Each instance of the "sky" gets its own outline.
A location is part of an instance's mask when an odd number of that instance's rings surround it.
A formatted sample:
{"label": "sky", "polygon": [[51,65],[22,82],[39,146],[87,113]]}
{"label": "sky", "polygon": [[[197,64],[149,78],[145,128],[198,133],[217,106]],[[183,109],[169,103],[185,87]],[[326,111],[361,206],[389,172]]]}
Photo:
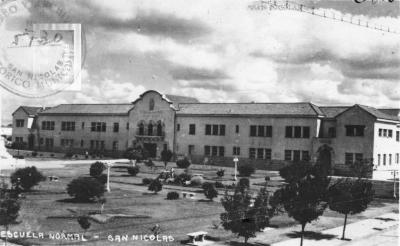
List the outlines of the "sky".
{"label": "sky", "polygon": [[[144,91],[153,89],[162,93],[196,97],[202,102],[297,102],[310,101],[318,105],[352,105],[357,103],[383,108],[400,108],[400,57],[399,53],[400,35],[373,30],[291,10],[271,10],[255,11],[247,7],[255,1],[241,0],[106,0],[62,0],[56,2],[74,23],[81,23],[85,33],[85,61],[82,67],[82,86],[80,91],[66,91],[46,98],[32,99],[17,96],[0,88],[2,100],[2,124],[12,122],[12,112],[21,105],[38,106],[52,106],[64,103],[128,103],[134,101]],[[318,12],[367,21],[372,24],[400,30],[399,1],[394,2],[371,0],[359,3],[349,0],[302,0],[297,2],[313,8]],[[23,16],[34,22],[60,22],[59,17],[44,7],[31,9]],[[21,19],[17,18],[3,25],[6,31],[23,30]]]}

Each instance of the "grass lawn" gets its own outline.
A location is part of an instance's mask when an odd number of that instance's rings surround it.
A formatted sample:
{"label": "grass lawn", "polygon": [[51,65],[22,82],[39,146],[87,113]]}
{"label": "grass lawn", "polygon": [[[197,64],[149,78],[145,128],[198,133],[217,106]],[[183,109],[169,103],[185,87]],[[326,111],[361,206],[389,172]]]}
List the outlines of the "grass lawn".
{"label": "grass lawn", "polygon": [[[180,241],[187,239],[186,233],[198,231],[207,231],[211,237],[221,241],[242,241],[220,227],[216,229],[212,224],[219,221],[219,215],[223,210],[218,198],[213,202],[207,202],[202,194],[197,194],[198,199],[165,200],[167,192],[175,190],[179,192],[183,189],[193,191],[199,190],[199,188],[165,185],[162,191],[158,194],[152,194],[147,191],[147,187],[140,184],[143,178],[155,178],[162,169],[163,163],[156,162],[158,170],[152,171],[140,163],[141,170],[137,177],[128,176],[122,168],[111,168],[111,192],[105,195],[107,201],[105,205],[103,214],[123,214],[133,216],[133,218],[114,218],[104,223],[99,223],[91,220],[91,225],[86,234],[89,241],[80,243],[80,245],[116,245],[106,240],[109,235],[125,235],[152,234],[150,229],[157,223],[161,228],[161,235],[172,235],[176,241],[167,243],[161,243],[161,245],[181,245]],[[76,219],[78,215],[100,210],[100,204],[92,203],[74,203],[68,200],[68,196],[65,190],[68,183],[74,178],[81,176],[87,176],[89,172],[89,165],[70,165],[63,168],[47,169],[40,169],[45,176],[59,176],[59,182],[44,181],[32,192],[26,193],[26,197],[22,199],[22,206],[19,219],[21,223],[10,227],[10,231],[26,231],[83,233]],[[283,214],[273,218],[271,222],[277,229],[270,230],[262,234],[262,243],[270,243],[291,238],[300,228],[295,221]],[[398,211],[398,203],[389,201],[375,200],[365,213],[349,217],[349,223],[362,219],[374,217],[387,212]],[[323,216],[318,220],[306,226],[306,230],[313,231],[318,231],[342,225],[343,221],[343,216],[327,209]],[[274,172],[270,174],[266,171],[258,171],[251,177],[251,184],[262,183],[266,175],[271,175],[272,185],[269,189],[274,190],[279,185],[280,179]],[[216,168],[204,168],[194,164],[191,173],[202,173],[206,179],[216,181]],[[64,241],[36,240],[30,239],[25,242],[46,245],[78,245],[78,242]],[[118,245],[160,245],[160,242],[129,241],[116,244]],[[226,171],[222,183],[231,185],[233,169],[224,167]],[[262,186],[252,185],[252,190],[257,190]],[[177,173],[183,171],[177,169]],[[169,168],[173,166],[170,162]]]}

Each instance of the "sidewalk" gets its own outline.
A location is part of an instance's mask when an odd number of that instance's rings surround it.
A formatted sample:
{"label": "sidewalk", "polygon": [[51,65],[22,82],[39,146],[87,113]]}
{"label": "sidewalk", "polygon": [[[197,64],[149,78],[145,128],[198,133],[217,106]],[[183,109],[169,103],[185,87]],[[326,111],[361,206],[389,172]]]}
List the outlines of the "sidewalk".
{"label": "sidewalk", "polygon": [[[364,220],[349,224],[346,227],[346,232],[345,237],[353,240],[349,241],[340,240],[342,234],[343,226],[338,227],[322,231],[320,233],[333,236],[329,239],[322,239],[318,240],[305,238],[303,244],[305,246],[319,246],[317,245],[332,246],[347,245],[352,241],[358,245],[360,245],[353,241],[382,233],[382,231],[398,226],[399,221],[398,220],[399,215],[395,213],[387,213],[389,214],[384,214],[375,218],[369,219]],[[300,238],[293,239],[287,240],[272,244],[271,246],[298,246],[300,243]]]}

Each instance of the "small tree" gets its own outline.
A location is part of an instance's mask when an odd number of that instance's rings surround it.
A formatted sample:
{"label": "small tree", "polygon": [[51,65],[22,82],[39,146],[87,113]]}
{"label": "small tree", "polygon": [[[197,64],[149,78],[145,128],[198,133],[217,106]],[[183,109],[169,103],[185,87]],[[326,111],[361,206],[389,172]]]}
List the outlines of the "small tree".
{"label": "small tree", "polygon": [[107,201],[105,197],[100,198],[98,201],[100,205],[101,203],[100,214],[102,214],[104,210],[104,206]]}
{"label": "small tree", "polygon": [[77,201],[84,202],[90,202],[94,200],[95,199],[100,199],[103,195],[105,191],[105,185],[98,181],[98,180],[91,177],[80,177],[71,181],[67,186],[67,192],[70,196],[75,198]]}
{"label": "small tree", "polygon": [[254,166],[245,164],[243,165],[238,166],[238,171],[240,176],[245,177],[250,177],[255,171],[255,170]]}
{"label": "small tree", "polygon": [[156,194],[160,191],[162,190],[162,184],[159,179],[154,179],[156,180],[153,180],[150,184],[148,188],[149,191],[153,191]]}
{"label": "small tree", "polygon": [[186,157],[183,158],[185,159],[181,159],[176,162],[176,164],[178,168],[182,168],[184,169],[188,168],[191,164],[188,158]]}
{"label": "small tree", "polygon": [[229,230],[241,237],[244,237],[245,244],[247,244],[249,238],[256,236],[256,233],[268,226],[270,218],[273,214],[273,210],[269,204],[269,195],[265,187],[260,190],[255,200],[254,204],[252,204],[249,190],[239,186],[236,186],[233,196],[226,191],[224,197],[220,200],[226,212],[222,213],[220,216],[224,229]]}
{"label": "small tree", "polygon": [[239,181],[238,185],[241,187],[246,188],[250,188],[250,182],[248,178],[241,178]]}
{"label": "small tree", "polygon": [[138,166],[131,166],[127,168],[127,172],[132,176],[136,176],[139,172],[139,170],[140,170]]}
{"label": "small tree", "polygon": [[203,191],[205,196],[211,201],[218,196],[218,192],[215,187],[213,183],[212,183],[207,182],[203,184]]}
{"label": "small tree", "polygon": [[[20,204],[17,199],[6,197],[0,200],[0,225],[4,226],[6,231],[8,231],[8,228],[10,224],[15,223],[17,218],[18,218],[20,208]],[[7,234],[6,236],[6,240],[5,241],[7,245]]]}
{"label": "small tree", "polygon": [[368,205],[373,199],[374,192],[372,188],[372,183],[368,180],[364,180],[360,179],[356,180],[349,179],[345,179],[339,181],[333,185],[329,189],[329,208],[334,211],[338,212],[345,215],[342,236],[341,240],[345,240],[345,233],[348,214],[355,214],[363,212],[368,206]]}
{"label": "small tree", "polygon": [[166,150],[166,149],[162,151],[161,154],[161,160],[164,162],[165,168],[166,169],[168,163],[171,159],[173,155],[172,151],[170,150]]}
{"label": "small tree", "polygon": [[356,160],[355,162],[351,163],[349,167],[352,174],[354,176],[360,179],[361,178],[365,178],[370,177],[372,176],[373,168],[373,163],[372,159],[363,159],[361,160]]}
{"label": "small tree", "polygon": [[97,162],[99,161],[96,162],[91,165],[89,170],[90,176],[95,177],[97,177],[101,175],[106,168],[105,164],[101,162]]}
{"label": "small tree", "polygon": [[225,172],[225,170],[223,169],[219,169],[219,171],[218,169],[216,173],[219,178],[223,177]]}
{"label": "small tree", "polygon": [[134,147],[127,149],[124,155],[125,157],[126,158],[130,160],[136,160],[137,162],[141,162],[141,161],[146,159],[148,155],[147,151],[140,145],[135,145]]}
{"label": "small tree", "polygon": [[86,230],[85,231],[86,234],[87,229],[89,229],[91,225],[87,216],[79,216],[77,220],[82,229]]}
{"label": "small tree", "polygon": [[42,174],[42,173],[37,170],[35,166],[30,166],[32,167],[27,167],[19,169],[18,169],[13,173],[12,173],[10,178],[11,180],[12,185],[18,190],[21,188],[26,191],[30,191],[32,187],[36,185],[40,182],[45,180],[46,179]]}
{"label": "small tree", "polygon": [[309,223],[318,218],[324,211],[327,205],[326,198],[326,194],[328,190],[329,180],[327,177],[322,176],[314,166],[307,162],[303,162],[301,163],[295,163],[285,168],[280,172],[287,183],[285,186],[275,192],[273,201],[282,204],[289,217],[293,218],[301,224],[301,240],[300,245],[303,245],[304,230],[307,223]]}

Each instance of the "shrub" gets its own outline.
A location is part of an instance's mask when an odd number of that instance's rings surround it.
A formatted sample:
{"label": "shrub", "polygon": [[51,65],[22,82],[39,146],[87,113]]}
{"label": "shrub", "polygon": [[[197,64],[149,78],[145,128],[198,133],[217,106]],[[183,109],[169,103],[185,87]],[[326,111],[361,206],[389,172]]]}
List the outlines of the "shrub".
{"label": "shrub", "polygon": [[225,186],[224,187],[223,183],[217,181],[216,183],[215,181],[215,187],[218,188],[224,188]]}
{"label": "shrub", "polygon": [[64,158],[72,158],[73,157],[73,153],[71,152],[67,152],[64,156]]}
{"label": "shrub", "polygon": [[153,179],[149,178],[143,178],[142,181],[143,186],[144,185],[148,185],[153,182]]}
{"label": "shrub", "polygon": [[36,185],[40,182],[45,180],[45,178],[42,174],[42,173],[37,170],[35,166],[31,166],[33,167],[27,167],[19,169],[18,169],[13,173],[12,174],[10,178],[12,183],[17,189],[21,188],[26,191],[30,191],[32,187]]}
{"label": "shrub", "polygon": [[96,177],[96,178],[100,183],[105,184],[107,183],[107,174],[102,174]]}
{"label": "shrub", "polygon": [[153,191],[156,194],[160,191],[162,190],[162,184],[159,179],[154,179],[156,180],[153,180],[150,184],[148,188],[149,191]]}
{"label": "shrub", "polygon": [[50,154],[50,157],[54,157],[55,155],[54,154]]}
{"label": "shrub", "polygon": [[223,177],[224,175],[225,170],[223,169],[219,169],[216,173],[218,177]]}
{"label": "shrub", "polygon": [[238,185],[240,186],[238,187],[248,188],[250,187],[250,183],[249,179],[245,178],[241,178],[239,181]]}
{"label": "shrub", "polygon": [[266,182],[270,181],[270,177],[268,176],[266,176],[265,179]]}
{"label": "shrub", "polygon": [[90,176],[95,177],[96,177],[100,176],[105,169],[106,169],[106,165],[105,167],[104,163],[100,162],[96,161],[98,162],[93,163],[90,167]]}
{"label": "shrub", "polygon": [[177,167],[180,168],[186,169],[187,168],[191,165],[190,161],[189,161],[186,156],[184,159],[181,159],[176,162]]}
{"label": "shrub", "polygon": [[201,186],[203,184],[204,180],[202,177],[198,176],[195,176],[191,178],[190,183],[191,186]]}
{"label": "shrub", "polygon": [[137,166],[131,166],[127,168],[128,173],[132,176],[136,176],[139,172],[139,167]]}
{"label": "shrub", "polygon": [[71,181],[67,186],[67,192],[70,196],[75,198],[75,200],[83,202],[92,201],[95,199],[98,199],[102,197],[105,191],[105,185],[100,182],[96,179],[91,177],[80,177]]}
{"label": "shrub", "polygon": [[206,182],[208,183],[204,183],[202,187],[203,187],[203,190],[204,194],[206,197],[207,198],[212,201],[213,199],[214,198],[218,196],[218,192],[215,188],[214,184],[210,183]]}
{"label": "shrub", "polygon": [[238,167],[238,171],[240,175],[241,176],[246,177],[250,177],[252,173],[253,174],[255,172],[255,168],[251,165],[241,165]]}
{"label": "shrub", "polygon": [[37,152],[32,152],[32,157],[35,157],[39,154]]}
{"label": "shrub", "polygon": [[187,181],[190,181],[192,177],[190,174],[186,173],[182,173],[178,175],[177,175],[174,180],[174,183],[179,184],[183,184]]}
{"label": "shrub", "polygon": [[175,200],[179,199],[179,193],[172,191],[173,192],[168,192],[167,196],[167,200]]}
{"label": "shrub", "polygon": [[85,231],[90,228],[91,224],[89,221],[87,216],[79,216],[77,220],[82,229],[86,230]]}
{"label": "shrub", "polygon": [[170,150],[163,150],[161,153],[161,159],[164,163],[164,164],[166,168],[167,164],[171,159],[173,155],[172,151]]}
{"label": "shrub", "polygon": [[146,166],[150,168],[154,168],[155,166],[155,165],[151,159],[148,160],[144,162]]}

